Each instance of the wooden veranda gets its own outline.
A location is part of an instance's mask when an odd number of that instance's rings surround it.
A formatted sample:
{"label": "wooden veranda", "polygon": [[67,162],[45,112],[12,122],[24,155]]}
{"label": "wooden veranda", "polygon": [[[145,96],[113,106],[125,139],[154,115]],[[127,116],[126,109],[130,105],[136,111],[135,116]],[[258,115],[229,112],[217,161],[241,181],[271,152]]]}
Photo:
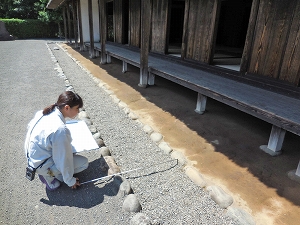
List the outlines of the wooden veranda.
{"label": "wooden veranda", "polygon": [[[82,51],[88,47],[91,59],[99,55],[101,64],[110,63],[110,57],[114,57],[123,61],[123,72],[127,72],[127,62],[140,68],[140,79],[139,86],[144,87],[155,84],[155,76],[161,76],[197,92],[198,98],[195,111],[202,114],[205,110],[207,98],[212,98],[263,120],[273,125],[267,146],[261,146],[262,150],[272,155],[280,155],[286,130],[300,136],[300,41],[300,2],[296,0],[289,1],[279,0],[246,0],[242,1],[198,0],[173,1],[169,0],[142,0],[118,0],[110,1],[82,0],[65,1],[59,0],[50,0],[47,8],[55,8],[61,6],[72,9],[75,45],[79,36],[79,46]],[[235,22],[241,27],[231,31],[242,33],[244,37],[226,36],[222,29],[228,29],[232,20],[242,20]],[[223,65],[231,61],[238,62],[235,71]],[[177,38],[172,36],[176,27],[181,27],[179,44]],[[236,18],[229,15],[237,7],[246,13],[237,13]],[[69,13],[66,9],[65,25],[70,28]],[[181,18],[174,29],[174,14]],[[295,174],[300,177],[300,162]],[[177,46],[176,50],[171,50],[171,46]]]}

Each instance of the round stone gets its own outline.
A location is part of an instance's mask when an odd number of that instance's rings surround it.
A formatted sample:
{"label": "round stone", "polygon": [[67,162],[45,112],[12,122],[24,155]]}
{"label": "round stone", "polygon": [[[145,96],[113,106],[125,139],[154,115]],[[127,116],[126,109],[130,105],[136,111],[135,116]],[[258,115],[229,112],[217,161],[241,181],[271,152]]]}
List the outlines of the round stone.
{"label": "round stone", "polygon": [[172,152],[172,148],[165,142],[161,142],[159,145],[159,148],[166,154],[170,154]]}
{"label": "round stone", "polygon": [[233,200],[232,196],[228,195],[221,187],[214,185],[207,187],[207,191],[208,191],[211,198],[222,208],[226,208],[230,206],[233,202]]}
{"label": "round stone", "polygon": [[130,225],[150,225],[152,224],[149,218],[143,213],[138,213],[134,216],[133,217],[130,222]]}
{"label": "round stone", "polygon": [[101,147],[100,150],[101,155],[104,156],[111,156],[110,150],[106,147]]}
{"label": "round stone", "polygon": [[153,131],[152,127],[148,126],[150,125],[145,125],[143,128],[144,132],[150,135]]}
{"label": "round stone", "polygon": [[128,212],[139,212],[141,210],[141,206],[137,198],[134,194],[129,194],[125,199],[123,203],[123,208],[122,206],[123,210],[124,210]]}
{"label": "round stone", "polygon": [[160,133],[157,133],[155,132],[150,135],[151,140],[157,143],[161,141],[163,137]]}

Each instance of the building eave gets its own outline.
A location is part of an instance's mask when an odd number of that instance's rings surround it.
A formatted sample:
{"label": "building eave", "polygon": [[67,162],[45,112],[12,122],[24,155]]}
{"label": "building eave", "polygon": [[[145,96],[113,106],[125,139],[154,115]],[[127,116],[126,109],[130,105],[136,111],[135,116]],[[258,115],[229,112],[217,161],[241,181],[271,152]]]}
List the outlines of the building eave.
{"label": "building eave", "polygon": [[65,1],[66,0],[50,0],[47,5],[46,8],[51,9],[55,9],[62,5]]}

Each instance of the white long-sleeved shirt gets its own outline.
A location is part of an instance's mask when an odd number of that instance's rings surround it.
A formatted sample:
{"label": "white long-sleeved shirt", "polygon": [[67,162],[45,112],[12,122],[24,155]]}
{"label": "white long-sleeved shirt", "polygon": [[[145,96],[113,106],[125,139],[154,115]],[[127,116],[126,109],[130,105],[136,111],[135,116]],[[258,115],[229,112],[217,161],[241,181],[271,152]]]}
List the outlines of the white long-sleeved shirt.
{"label": "white long-sleeved shirt", "polygon": [[71,143],[72,140],[70,132],[66,126],[66,122],[64,117],[57,107],[55,110],[49,114],[44,116],[42,115],[42,111],[38,111],[28,125],[28,129],[26,137],[25,146],[25,154],[29,156],[29,165],[36,168],[48,158],[47,162],[42,167],[47,169],[55,164],[56,168],[61,172],[64,182],[69,186],[73,186],[76,182],[76,178],[73,177],[74,172],[73,155]]}

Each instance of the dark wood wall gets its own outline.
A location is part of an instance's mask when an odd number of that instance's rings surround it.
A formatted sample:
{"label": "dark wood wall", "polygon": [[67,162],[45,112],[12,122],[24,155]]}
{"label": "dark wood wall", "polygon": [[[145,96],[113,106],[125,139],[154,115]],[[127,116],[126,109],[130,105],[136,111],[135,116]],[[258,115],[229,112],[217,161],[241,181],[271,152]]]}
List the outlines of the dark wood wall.
{"label": "dark wood wall", "polygon": [[167,29],[169,13],[169,5],[170,1],[168,0],[153,0],[152,15],[152,26],[151,47],[151,51],[165,54],[167,50],[166,42],[167,38]]}
{"label": "dark wood wall", "polygon": [[[248,32],[252,33],[252,40],[247,40],[248,45],[246,55],[244,51],[242,67],[247,72],[286,81],[296,86],[299,86],[300,67],[299,63],[300,59],[300,1],[294,0],[254,0],[257,8],[257,13],[253,13],[252,16],[256,16],[255,24],[251,31],[250,25]],[[249,48],[249,43],[251,43],[251,48]],[[251,17],[250,21],[255,20]],[[248,34],[247,38],[250,38]]]}
{"label": "dark wood wall", "polygon": [[141,7],[140,0],[130,0],[129,3],[129,45],[140,47],[140,40],[141,20],[140,13]]}
{"label": "dark wood wall", "polygon": [[221,1],[219,0],[186,0],[186,4],[185,8],[186,10],[185,14],[184,37],[184,41],[183,58],[185,58],[203,62],[206,63],[210,63],[212,59],[213,55],[214,40],[216,39],[215,31],[217,27],[218,15],[220,7]]}
{"label": "dark wood wall", "polygon": [[[255,74],[270,77],[295,86],[300,86],[300,0],[253,0],[247,35],[241,65],[241,72]],[[189,59],[200,62],[211,64],[212,62],[216,40],[219,16],[221,5],[221,0],[185,0],[185,13],[183,33],[182,58]],[[151,36],[150,43],[151,51],[166,54],[168,41],[168,27],[171,12],[170,9],[171,0],[152,0],[151,31]],[[141,23],[141,4],[140,0],[129,0],[128,44],[132,46],[140,47]],[[124,11],[122,14],[123,0],[114,0],[115,36],[115,41],[119,43],[123,43],[124,36],[123,32],[124,20]]]}
{"label": "dark wood wall", "polygon": [[300,87],[300,1],[296,1],[297,3],[294,13],[294,17],[292,21],[289,35],[287,39],[287,43],[286,48],[283,54],[284,55],[280,72],[279,79],[287,81],[295,85],[296,86]]}
{"label": "dark wood wall", "polygon": [[123,11],[123,1],[121,0],[114,0],[113,4],[114,10],[113,14],[114,20],[114,42],[119,43],[123,43],[124,38],[123,37],[124,34],[123,33],[124,20]]}

